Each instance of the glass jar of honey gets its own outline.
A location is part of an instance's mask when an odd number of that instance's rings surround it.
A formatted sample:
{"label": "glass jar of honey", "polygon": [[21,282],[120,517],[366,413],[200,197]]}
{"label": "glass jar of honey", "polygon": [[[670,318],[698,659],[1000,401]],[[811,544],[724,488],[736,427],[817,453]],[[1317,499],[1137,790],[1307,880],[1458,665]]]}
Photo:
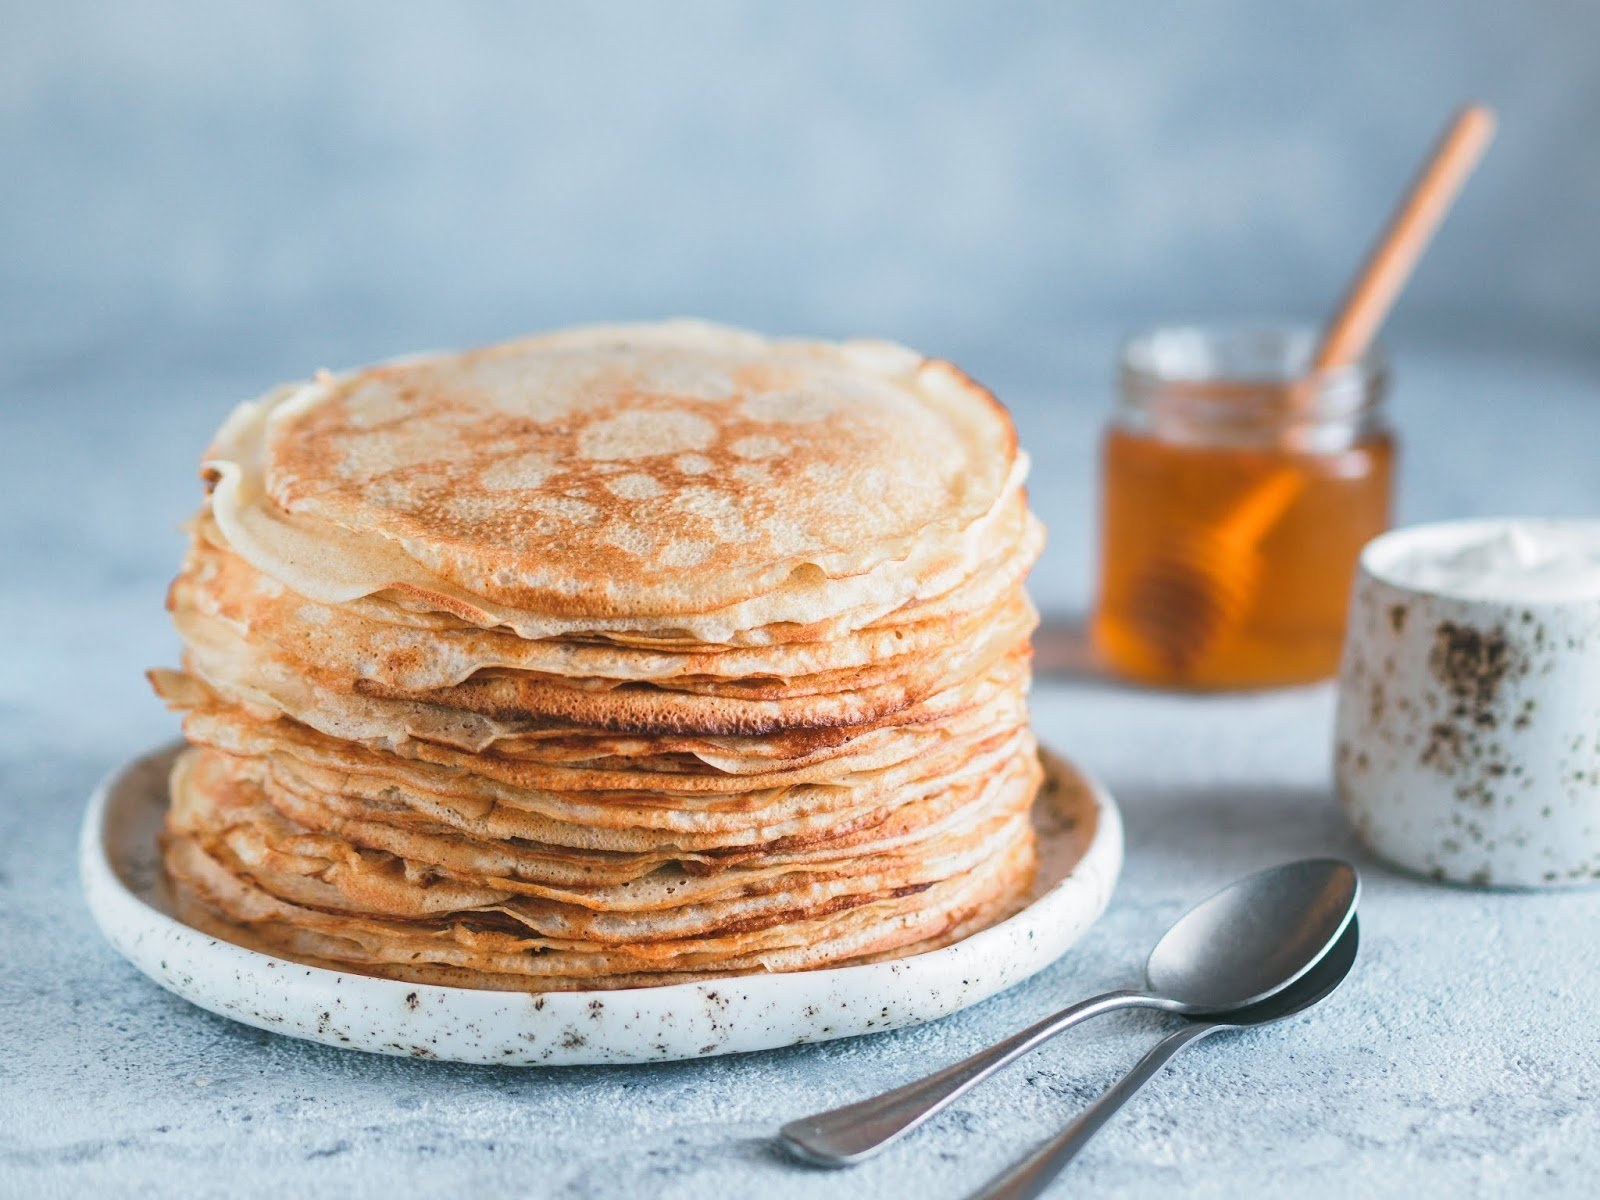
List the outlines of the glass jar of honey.
{"label": "glass jar of honey", "polygon": [[1122,349],[1118,401],[1103,441],[1099,596],[1090,631],[1095,652],[1104,669],[1137,682],[1191,689],[1247,688],[1306,682],[1331,676],[1338,664],[1350,590],[1360,547],[1389,526],[1396,447],[1386,416],[1387,371],[1380,352],[1337,370],[1308,371],[1317,338],[1310,329],[1264,328],[1165,328],[1134,338]]}

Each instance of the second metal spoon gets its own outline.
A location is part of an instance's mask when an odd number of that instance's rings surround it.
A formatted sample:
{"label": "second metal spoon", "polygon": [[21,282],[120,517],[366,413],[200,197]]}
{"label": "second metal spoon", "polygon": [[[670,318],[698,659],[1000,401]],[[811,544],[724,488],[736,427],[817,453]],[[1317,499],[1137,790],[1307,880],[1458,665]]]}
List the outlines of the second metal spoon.
{"label": "second metal spoon", "polygon": [[1226,1014],[1274,995],[1299,979],[1330,951],[1353,917],[1359,893],[1359,878],[1350,863],[1312,858],[1265,870],[1233,883],[1186,913],[1159,941],[1147,961],[1148,991],[1118,990],[1079,1003],[949,1068],[871,1099],[788,1123],[779,1133],[784,1146],[800,1157],[818,1165],[843,1166],[862,1161],[928,1119],[974,1086],[1050,1038],[1085,1019],[1122,1008],[1150,1007],[1190,1017]]}

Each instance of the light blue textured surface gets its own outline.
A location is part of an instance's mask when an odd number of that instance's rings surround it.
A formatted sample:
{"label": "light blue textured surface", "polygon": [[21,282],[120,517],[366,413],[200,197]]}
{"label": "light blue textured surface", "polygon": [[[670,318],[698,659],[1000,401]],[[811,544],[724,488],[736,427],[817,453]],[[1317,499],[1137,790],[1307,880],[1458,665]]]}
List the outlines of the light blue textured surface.
{"label": "light blue textured surface", "polygon": [[1133,983],[1150,942],[1190,902],[1245,870],[1306,853],[1355,855],[1365,869],[1364,956],[1353,979],[1325,1008],[1276,1030],[1203,1044],[1092,1145],[1062,1195],[1591,1196],[1600,1173],[1600,894],[1502,895],[1443,889],[1396,876],[1359,855],[1328,794],[1329,689],[1195,700],[1067,681],[1037,691],[1040,733],[1112,784],[1128,821],[1128,868],[1107,916],[1071,957],[1030,984],[946,1022],[893,1036],[672,1067],[522,1073],[369,1058],[286,1041],[210,1017],[156,990],[94,935],[71,873],[82,800],[105,769],[173,732],[139,673],[176,655],[160,604],[197,491],[195,456],[228,406],[278,379],[432,345],[468,344],[564,321],[693,312],[789,333],[887,333],[960,361],[1012,402],[1036,462],[1034,501],[1053,533],[1035,588],[1048,610],[1081,610],[1091,579],[1094,445],[1117,328],[1165,317],[1322,310],[1447,108],[1474,92],[1503,107],[1502,139],[1405,300],[1394,333],[1405,516],[1600,512],[1600,251],[1593,216],[1600,191],[1600,6],[1566,2],[1291,5],[1242,0],[1185,8],[1139,1],[1115,5],[266,6],[9,4],[0,24],[0,632],[0,1197],[189,1196],[958,1197],[1058,1127],[1149,1045],[1153,1021],[1113,1017],[1065,1037],[983,1088],[894,1154],[847,1174],[820,1175],[783,1162],[765,1139],[782,1120],[910,1079],[1090,991]]}

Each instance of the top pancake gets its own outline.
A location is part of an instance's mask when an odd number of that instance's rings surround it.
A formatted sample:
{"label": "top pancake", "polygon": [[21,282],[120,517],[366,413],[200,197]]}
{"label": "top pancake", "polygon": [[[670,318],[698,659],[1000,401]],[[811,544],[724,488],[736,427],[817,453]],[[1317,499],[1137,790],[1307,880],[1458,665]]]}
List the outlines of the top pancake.
{"label": "top pancake", "polygon": [[740,630],[780,622],[814,623],[847,613],[862,620],[950,589],[993,553],[992,536],[1018,536],[1025,465],[1004,409],[953,367],[891,344],[780,341],[695,321],[571,330],[461,354],[418,359],[288,388],[234,412],[208,455],[212,515],[232,551],[302,595],[335,604],[381,593],[536,637],[632,630],[710,643],[731,641]]}

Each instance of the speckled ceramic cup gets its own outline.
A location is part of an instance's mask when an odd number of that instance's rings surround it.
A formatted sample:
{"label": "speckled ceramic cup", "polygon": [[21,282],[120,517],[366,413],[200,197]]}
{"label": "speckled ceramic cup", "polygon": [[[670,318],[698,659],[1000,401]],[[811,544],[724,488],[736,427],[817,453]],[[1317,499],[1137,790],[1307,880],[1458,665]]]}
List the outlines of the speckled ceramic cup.
{"label": "speckled ceramic cup", "polygon": [[1339,687],[1335,772],[1340,801],[1360,836],[1375,853],[1402,867],[1435,879],[1487,887],[1552,888],[1600,883],[1600,595],[1551,599],[1473,598],[1407,585],[1396,570],[1408,558],[1490,527],[1488,522],[1452,522],[1393,531],[1370,542],[1362,554],[1348,626]]}

